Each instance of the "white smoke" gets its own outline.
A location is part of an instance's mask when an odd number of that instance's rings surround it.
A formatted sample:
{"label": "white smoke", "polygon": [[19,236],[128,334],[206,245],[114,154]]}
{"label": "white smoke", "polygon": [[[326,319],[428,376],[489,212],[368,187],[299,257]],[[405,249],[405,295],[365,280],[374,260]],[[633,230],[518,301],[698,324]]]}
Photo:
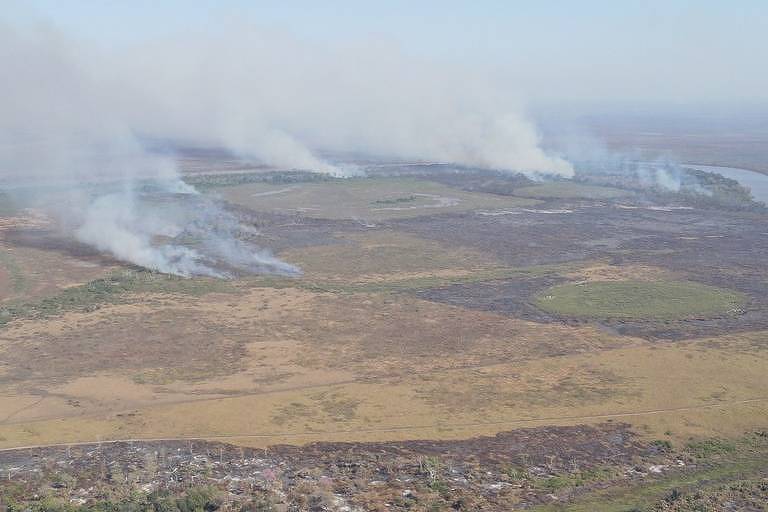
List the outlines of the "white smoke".
{"label": "white smoke", "polygon": [[536,128],[522,116],[519,102],[508,83],[496,83],[471,68],[422,61],[406,56],[396,48],[364,40],[345,47],[313,45],[247,25],[234,25],[224,34],[199,34],[132,49],[123,56],[127,66],[120,70],[120,82],[132,84],[136,93],[153,104],[152,110],[136,109],[131,112],[132,122],[148,133],[219,145],[270,164],[340,174],[345,172],[317,157],[317,151],[362,153],[392,158],[428,160],[501,170],[572,176],[571,164],[542,150]]}
{"label": "white smoke", "polygon": [[[50,29],[21,34],[0,25],[0,60],[6,79],[0,81],[0,102],[3,114],[0,118],[0,176],[5,186],[44,189],[34,203],[56,217],[62,224],[70,226],[77,239],[128,262],[167,273],[224,277],[229,273],[222,269],[295,274],[298,269],[234,239],[240,223],[210,201],[199,199],[194,189],[182,181],[172,160],[145,151],[120,106],[118,91],[109,88],[80,55],[70,40]],[[202,242],[200,250],[174,242],[174,238],[192,229]],[[173,196],[175,207],[153,205],[151,199],[160,195]],[[218,223],[203,222],[214,216]]]}
{"label": "white smoke", "polygon": [[682,170],[678,165],[667,162],[643,162],[635,166],[635,172],[642,186],[649,188],[660,188],[658,189],[674,192],[680,192],[682,184]]}
{"label": "white smoke", "polygon": [[685,184],[686,190],[706,195],[710,193],[696,184],[691,176],[685,181],[685,171],[678,161],[668,156],[657,156],[653,158],[638,149],[611,149],[601,140],[577,128],[569,127],[567,122],[562,126],[556,125],[555,130],[564,130],[550,134],[549,144],[559,149],[574,166],[576,174],[615,175],[623,178],[621,185],[635,186],[644,189],[654,189],[671,192],[680,192]]}
{"label": "white smoke", "polygon": [[202,274],[211,273],[206,267],[198,262],[201,258],[196,251],[182,246],[167,244],[158,247],[152,245],[152,238],[159,235],[176,236],[179,232],[177,225],[158,223],[159,218],[140,216],[133,197],[133,193],[122,193],[106,194],[95,199],[86,207],[83,224],[76,229],[76,236],[80,241],[90,244],[103,251],[107,251],[119,258],[147,268],[183,275]]}
{"label": "white smoke", "polygon": [[[491,169],[572,176],[571,164],[543,152],[534,126],[525,120],[507,84],[493,83],[466,69],[417,61],[389,47],[363,42],[344,48],[320,47],[245,26],[218,35],[206,34],[153,42],[118,52],[95,48],[45,25],[22,29],[0,23],[0,111],[0,182],[63,186],[68,200],[46,205],[83,242],[137,265],[182,275],[225,275],[225,268],[264,272],[295,273],[298,269],[237,240],[244,227],[183,182],[172,159],[146,150],[142,140],[163,140],[221,146],[269,165],[346,176],[356,173],[354,166],[334,164],[318,156],[327,152],[380,155],[390,158],[435,160]],[[148,183],[158,194],[175,194],[178,202],[197,205],[194,209],[155,208],[145,192]],[[176,240],[194,231],[196,244],[180,244]]]}

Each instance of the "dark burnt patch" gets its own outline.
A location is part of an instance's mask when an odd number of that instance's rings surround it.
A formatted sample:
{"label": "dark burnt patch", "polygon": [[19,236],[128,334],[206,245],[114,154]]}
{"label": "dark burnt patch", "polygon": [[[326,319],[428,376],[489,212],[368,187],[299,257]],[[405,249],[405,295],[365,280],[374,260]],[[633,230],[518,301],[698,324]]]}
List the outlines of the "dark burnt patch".
{"label": "dark burnt patch", "polygon": [[445,461],[460,465],[477,463],[485,465],[504,466],[509,464],[520,465],[548,465],[553,468],[566,469],[570,460],[577,460],[586,465],[630,463],[634,457],[650,453],[650,449],[641,444],[627,423],[608,423],[598,426],[552,426],[514,430],[491,436],[452,441],[439,441],[421,440],[387,443],[315,443],[301,447],[289,446],[276,446],[269,450],[301,465],[321,461],[327,464],[337,459],[340,453],[345,458],[360,461],[389,457],[410,459],[416,464],[421,457],[439,457]]}
{"label": "dark burnt patch", "polygon": [[90,246],[77,241],[72,235],[58,230],[31,228],[29,229],[8,229],[3,236],[4,240],[10,244],[21,247],[56,252],[63,255],[103,266],[115,266],[124,264]]}
{"label": "dark burnt patch", "polygon": [[497,195],[513,195],[518,188],[534,185],[537,183],[522,174],[515,174],[478,170],[473,172],[466,170],[456,170],[439,172],[429,171],[419,177],[455,188],[471,192],[491,193]]}
{"label": "dark burnt patch", "polygon": [[488,215],[483,212],[473,212],[406,219],[393,222],[396,228],[429,239],[452,245],[467,247],[492,254],[511,266],[522,267],[580,261],[596,257],[630,239],[633,235],[615,225],[607,215],[598,215],[589,208],[554,214],[549,207],[517,209],[513,214]]}
{"label": "dark burnt patch", "polygon": [[[768,269],[763,256],[768,253],[768,217],[762,213],[688,209],[649,209],[648,205],[624,205],[613,203],[573,206],[573,213],[544,213],[544,207],[509,215],[491,216],[467,213],[408,219],[396,222],[397,228],[447,244],[459,245],[492,254],[511,266],[526,267],[600,260],[617,265],[636,264],[662,267],[686,279],[745,293],[749,300],[740,310],[714,317],[673,320],[647,320],[599,319],[591,320],[617,333],[653,339],[669,340],[768,329]],[[421,291],[417,295],[426,299],[543,322],[581,323],[586,320],[554,315],[540,311],[533,304],[535,294],[562,280],[553,273],[544,277],[515,279],[453,286]],[[568,204],[560,202],[559,206],[565,208]]]}
{"label": "dark burnt patch", "polygon": [[418,291],[414,294],[423,299],[473,309],[498,313],[527,320],[543,322],[550,322],[555,320],[554,316],[537,308],[531,304],[531,298],[540,290],[564,281],[564,279],[555,275],[549,275],[540,277],[524,277],[477,283],[460,284],[439,288]]}
{"label": "dark burnt patch", "polygon": [[262,449],[243,448],[223,443],[191,440],[116,442],[0,451],[0,469],[5,477],[0,481],[0,494],[26,489],[31,496],[42,488],[63,498],[87,503],[105,499],[105,489],[112,489],[116,495],[137,487],[163,493],[178,493],[197,485],[215,486],[226,499],[228,505],[241,504],[254,497],[284,504],[283,510],[328,510],[322,506],[313,508],[308,504],[325,496],[367,510],[409,510],[417,501],[438,503],[459,510],[507,510],[514,502],[515,508],[551,501],[552,490],[544,484],[550,478],[609,468],[613,478],[629,480],[633,466],[656,463],[663,458],[654,447],[641,443],[626,424],[605,423],[597,426],[542,427],[516,430],[492,436],[453,441],[410,441],[367,443],[315,443],[300,447],[283,445]]}

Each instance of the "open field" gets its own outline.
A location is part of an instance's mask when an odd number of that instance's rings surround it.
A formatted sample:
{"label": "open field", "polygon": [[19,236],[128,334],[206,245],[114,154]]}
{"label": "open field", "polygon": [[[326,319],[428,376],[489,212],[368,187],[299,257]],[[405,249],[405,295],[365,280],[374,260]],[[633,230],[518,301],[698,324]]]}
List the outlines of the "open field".
{"label": "open field", "polygon": [[[534,199],[512,195],[470,191],[463,180],[450,185],[423,178],[387,178],[301,182],[289,184],[246,183],[212,188],[210,192],[234,203],[230,208],[258,230],[251,240],[275,249],[279,257],[303,268],[299,277],[245,276],[233,280],[181,279],[128,267],[65,241],[52,227],[9,216],[0,232],[2,289],[0,337],[0,448],[115,440],[211,439],[256,448],[324,442],[436,442],[459,457],[478,436],[519,435],[520,429],[605,429],[624,424],[633,447],[620,474],[663,441],[678,449],[708,439],[736,440],[768,426],[768,270],[761,259],[768,249],[765,212],[693,208],[685,203],[555,183]],[[606,475],[554,467],[532,483],[526,506],[553,507],[552,493],[568,503],[620,503],[637,482],[597,485]],[[723,469],[717,485],[729,485],[742,458],[722,466],[679,470],[674,478],[656,475],[648,503],[676,487]],[[608,465],[611,476],[619,463],[602,453],[589,466]],[[766,466],[745,459],[749,479],[758,477]],[[520,449],[536,452],[528,437]],[[511,480],[518,491],[530,485]]]}
{"label": "open field", "polygon": [[743,294],[697,283],[674,281],[594,281],[582,283],[557,285],[540,292],[536,299],[537,306],[551,313],[567,316],[607,318],[627,318],[642,319],[646,318],[669,319],[689,318],[695,316],[714,316],[738,313],[746,298]]}
{"label": "open field", "polygon": [[521,197],[527,197],[541,199],[611,199],[629,196],[633,194],[625,190],[615,188],[563,182],[555,182],[523,187],[521,187],[515,190],[515,194]]}
{"label": "open field", "polygon": [[391,218],[399,218],[471,210],[481,208],[506,208],[530,206],[536,204],[536,200],[526,198],[500,197],[487,194],[478,194],[450,188],[434,182],[408,178],[391,179],[355,179],[317,183],[300,183],[292,185],[271,185],[259,183],[216,189],[228,201],[261,211],[300,214],[310,217],[333,219],[357,219],[363,221],[378,221]]}

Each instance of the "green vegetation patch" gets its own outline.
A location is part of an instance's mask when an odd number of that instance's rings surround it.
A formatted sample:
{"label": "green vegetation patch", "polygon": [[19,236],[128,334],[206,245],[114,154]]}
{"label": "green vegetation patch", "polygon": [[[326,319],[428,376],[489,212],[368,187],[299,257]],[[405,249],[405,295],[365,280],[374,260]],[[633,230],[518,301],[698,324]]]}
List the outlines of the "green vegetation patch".
{"label": "green vegetation patch", "polygon": [[607,482],[618,478],[622,475],[619,469],[610,467],[597,467],[573,472],[571,473],[557,474],[535,479],[533,481],[534,486],[553,492],[559,491],[563,489],[573,488],[586,486],[598,482]]}
{"label": "green vegetation patch", "polygon": [[217,173],[185,176],[183,181],[201,190],[207,190],[219,187],[228,187],[254,183],[275,184],[287,184],[321,182],[342,180],[325,174],[302,171],[290,171],[254,172],[248,172],[225,174],[227,173]]}
{"label": "green vegetation patch", "polygon": [[374,204],[382,205],[388,205],[399,204],[403,203],[414,202],[418,200],[418,197],[414,195],[410,195],[410,196],[385,199],[378,200],[374,201]]}
{"label": "green vegetation patch", "polygon": [[736,443],[730,440],[724,439],[716,439],[707,439],[688,443],[686,447],[691,454],[698,458],[706,458],[715,456],[726,455],[735,452],[737,448]]}
{"label": "green vegetation patch", "polygon": [[12,285],[12,289],[14,293],[18,293],[22,292],[26,289],[27,285],[25,277],[15,258],[7,251],[0,251],[0,266],[4,267],[9,274]]}
{"label": "green vegetation patch", "polygon": [[580,184],[569,181],[567,182],[555,182],[523,187],[516,189],[514,195],[522,197],[541,199],[549,198],[572,199],[608,199],[630,195],[632,192],[616,188],[601,186]]}
{"label": "green vegetation patch", "polygon": [[[618,485],[593,486],[584,493],[566,501],[540,505],[531,509],[538,512],[557,512],[562,511],[585,512],[619,512],[640,511],[645,512],[668,511],[715,511],[726,510],[725,503],[730,502],[735,510],[761,510],[748,507],[755,504],[763,504],[768,493],[768,457],[768,436],[762,431],[731,440],[707,439],[689,443],[679,457],[687,460],[693,455],[696,463],[684,467],[668,468],[661,474],[650,474],[641,480]],[[563,482],[563,475],[552,482],[551,487]],[[582,479],[583,484],[590,479]],[[609,480],[611,474],[605,473]],[[713,454],[719,455],[712,459]]]}
{"label": "green vegetation patch", "polygon": [[737,313],[746,301],[746,296],[738,292],[693,282],[677,281],[657,281],[653,282],[633,281],[604,281],[600,282],[572,283],[553,286],[535,297],[536,305],[547,312],[565,316],[584,317],[640,319],[677,319],[695,316],[711,316]]}
{"label": "green vegetation patch", "polygon": [[225,281],[206,278],[187,278],[147,271],[124,270],[82,285],[64,289],[54,296],[44,298],[35,302],[6,304],[0,307],[0,327],[15,319],[26,318],[46,318],[72,311],[93,311],[106,304],[125,302],[129,293],[163,293],[201,295],[205,293],[217,291],[222,292],[230,289],[231,285]]}

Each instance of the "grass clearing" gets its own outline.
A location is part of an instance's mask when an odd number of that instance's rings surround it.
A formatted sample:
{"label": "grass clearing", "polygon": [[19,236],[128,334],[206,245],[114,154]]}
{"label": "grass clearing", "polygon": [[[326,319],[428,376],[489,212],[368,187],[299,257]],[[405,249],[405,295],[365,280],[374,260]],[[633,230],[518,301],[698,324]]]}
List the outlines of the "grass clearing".
{"label": "grass clearing", "polygon": [[737,292],[693,282],[680,281],[597,281],[582,283],[571,283],[553,286],[537,295],[535,300],[538,307],[548,312],[560,315],[578,317],[643,319],[678,319],[699,316],[711,316],[737,313],[747,299],[745,295]]}
{"label": "grass clearing", "polygon": [[631,195],[632,192],[616,188],[600,186],[579,184],[570,181],[568,182],[553,182],[530,186],[522,187],[514,190],[516,196],[540,199],[609,199]]}
{"label": "grass clearing", "polygon": [[11,281],[11,289],[14,294],[19,294],[27,288],[27,283],[24,274],[14,256],[9,251],[0,250],[0,263],[5,269]]}
{"label": "grass clearing", "polygon": [[372,221],[481,209],[508,208],[531,206],[539,202],[535,199],[467,192],[429,181],[409,178],[357,178],[316,183],[300,183],[288,185],[279,185],[256,183],[233,187],[224,187],[216,191],[226,200],[256,210],[286,213],[300,213],[310,217],[336,219],[356,219]]}

